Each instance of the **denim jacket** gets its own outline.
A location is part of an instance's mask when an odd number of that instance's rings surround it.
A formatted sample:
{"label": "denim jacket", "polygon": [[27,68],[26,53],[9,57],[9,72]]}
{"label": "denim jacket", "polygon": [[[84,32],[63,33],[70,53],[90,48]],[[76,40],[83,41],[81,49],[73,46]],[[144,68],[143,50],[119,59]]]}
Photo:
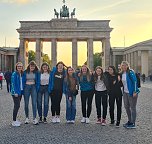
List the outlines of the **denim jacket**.
{"label": "denim jacket", "polygon": [[[39,73],[39,71],[35,72],[35,79],[36,91],[38,92],[40,84]],[[26,75],[27,71],[25,70],[23,74],[23,90],[26,84]]]}
{"label": "denim jacket", "polygon": [[[20,76],[18,72],[16,71],[14,72],[13,73],[11,77],[11,95],[14,96],[16,94],[18,94],[20,97],[22,93],[20,83]],[[23,77],[22,79],[22,85],[23,83]]]}

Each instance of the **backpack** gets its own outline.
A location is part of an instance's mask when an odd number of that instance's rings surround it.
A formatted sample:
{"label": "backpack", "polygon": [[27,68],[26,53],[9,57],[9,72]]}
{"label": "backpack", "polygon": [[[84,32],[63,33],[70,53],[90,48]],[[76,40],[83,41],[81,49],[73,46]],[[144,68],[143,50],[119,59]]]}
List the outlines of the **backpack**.
{"label": "backpack", "polygon": [[[135,74],[137,81],[137,87],[140,88],[141,87],[140,78],[138,74],[136,72]],[[129,77],[132,82],[133,82],[132,77],[131,79],[130,73],[131,69],[129,72]]]}

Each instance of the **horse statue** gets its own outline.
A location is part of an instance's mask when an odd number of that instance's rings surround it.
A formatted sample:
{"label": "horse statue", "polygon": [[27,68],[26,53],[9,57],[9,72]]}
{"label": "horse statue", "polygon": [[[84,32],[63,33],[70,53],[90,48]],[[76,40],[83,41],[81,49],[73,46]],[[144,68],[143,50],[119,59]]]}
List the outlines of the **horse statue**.
{"label": "horse statue", "polygon": [[75,13],[76,7],[75,9],[74,7],[73,12],[71,12],[71,17],[72,19],[74,15],[75,17]]}
{"label": "horse statue", "polygon": [[57,18],[58,20],[59,14],[55,8],[54,11],[55,13],[54,14]]}
{"label": "horse statue", "polygon": [[69,8],[66,8],[68,7],[64,5],[63,5],[61,10],[60,8],[60,18],[64,17],[64,18],[68,17],[69,19]]}

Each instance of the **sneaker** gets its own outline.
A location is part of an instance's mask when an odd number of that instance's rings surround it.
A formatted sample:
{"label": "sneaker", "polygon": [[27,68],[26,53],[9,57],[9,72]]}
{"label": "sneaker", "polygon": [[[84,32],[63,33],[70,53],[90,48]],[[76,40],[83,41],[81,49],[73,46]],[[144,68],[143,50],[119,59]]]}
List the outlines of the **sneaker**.
{"label": "sneaker", "polygon": [[46,117],[44,117],[43,121],[46,125],[47,121]]}
{"label": "sneaker", "polygon": [[123,128],[124,126],[125,128],[129,125],[132,124],[128,121],[127,123],[123,124]]}
{"label": "sneaker", "polygon": [[102,123],[101,121],[102,126],[106,126],[106,120],[104,119],[102,119]]}
{"label": "sneaker", "polygon": [[22,123],[18,120],[15,121],[20,124]]}
{"label": "sneaker", "polygon": [[52,121],[52,123],[56,123],[57,121],[55,116],[53,116]]}
{"label": "sneaker", "polygon": [[86,118],[86,124],[89,124],[90,122],[89,118]]}
{"label": "sneaker", "polygon": [[25,120],[25,124],[29,124],[29,118],[26,118]]}
{"label": "sneaker", "polygon": [[69,120],[66,121],[68,124],[72,122]]}
{"label": "sneaker", "polygon": [[38,120],[35,118],[33,121],[34,126],[35,125],[38,125]]}
{"label": "sneaker", "polygon": [[58,116],[56,119],[57,124],[58,123],[60,123],[60,118]]}
{"label": "sneaker", "polygon": [[116,127],[119,128],[120,122],[121,121],[117,121],[116,123]]}
{"label": "sneaker", "polygon": [[98,118],[96,124],[101,124],[101,118]]}
{"label": "sneaker", "polygon": [[86,118],[84,116],[81,120],[81,123],[85,123],[86,122]]}
{"label": "sneaker", "polygon": [[112,119],[110,125],[114,125],[115,121],[113,120]]}
{"label": "sneaker", "polygon": [[39,123],[42,123],[42,117],[39,118]]}
{"label": "sneaker", "polygon": [[126,126],[128,127],[125,128],[130,129],[136,129],[135,123],[134,125],[133,123]]}
{"label": "sneaker", "polygon": [[12,126],[17,127],[21,126],[19,125],[21,124],[16,121],[13,121],[12,124]]}
{"label": "sneaker", "polygon": [[71,120],[71,123],[74,124],[75,122],[75,120]]}

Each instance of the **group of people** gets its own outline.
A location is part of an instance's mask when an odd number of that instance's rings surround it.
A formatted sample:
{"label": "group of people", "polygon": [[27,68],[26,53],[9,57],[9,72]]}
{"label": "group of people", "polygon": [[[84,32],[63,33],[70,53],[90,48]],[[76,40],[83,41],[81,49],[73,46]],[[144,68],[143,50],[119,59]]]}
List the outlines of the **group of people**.
{"label": "group of people", "polygon": [[[80,89],[81,104],[82,112],[82,116],[81,123],[88,123],[90,122],[89,118],[91,114],[93,97],[95,94],[95,102],[97,114],[97,123],[105,126],[107,113],[108,103],[109,101],[109,111],[111,120],[110,124],[115,125],[119,127],[121,119],[122,107],[122,97],[128,118],[128,122],[123,125],[126,128],[136,128],[135,122],[136,120],[136,107],[139,90],[137,84],[137,80],[134,71],[129,68],[129,62],[123,61],[121,65],[121,70],[118,74],[114,66],[109,66],[107,71],[104,72],[101,66],[97,66],[94,72],[90,71],[88,67],[84,64],[79,71],[75,72],[74,68],[65,66],[64,62],[58,62],[55,67],[50,70],[50,66],[45,62],[41,65],[40,71],[35,62],[31,61],[25,70],[23,70],[23,65],[20,61],[16,65],[16,71],[12,74],[11,81],[11,92],[14,103],[13,115],[13,119],[12,126],[20,126],[21,122],[17,121],[17,114],[20,107],[20,103],[23,95],[24,97],[25,123],[25,124],[29,124],[29,98],[31,97],[32,110],[33,114],[33,124],[36,125],[39,123],[47,123],[48,119],[47,119],[49,107],[49,96],[51,100],[52,123],[60,123],[60,104],[62,99],[62,95],[65,94],[66,98],[66,119],[67,123],[75,123],[76,111],[76,98]],[[117,116],[115,121],[114,113],[115,101],[117,106]],[[37,115],[37,110],[38,112],[39,120],[36,119]],[[44,106],[42,109],[42,105]]]}

